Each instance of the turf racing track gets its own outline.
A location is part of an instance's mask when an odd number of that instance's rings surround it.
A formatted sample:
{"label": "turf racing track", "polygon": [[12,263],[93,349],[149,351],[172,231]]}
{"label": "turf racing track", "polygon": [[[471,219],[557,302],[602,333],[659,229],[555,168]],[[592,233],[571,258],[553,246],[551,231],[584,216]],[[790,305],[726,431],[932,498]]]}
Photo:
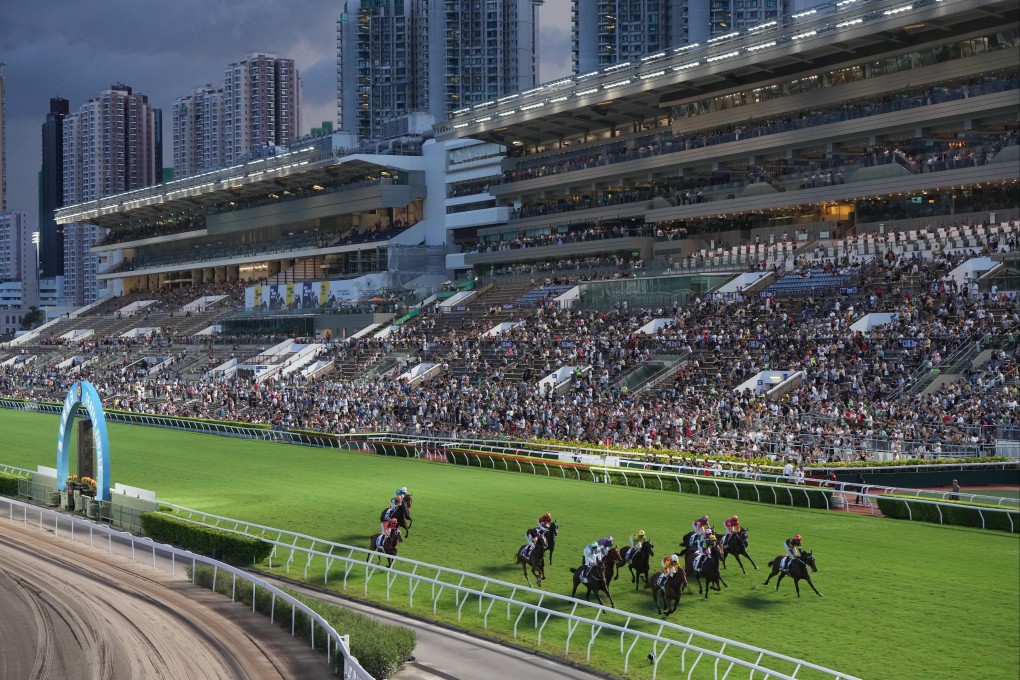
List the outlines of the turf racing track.
{"label": "turf racing track", "polygon": [[[584,544],[609,533],[622,543],[635,529],[644,529],[656,545],[656,559],[674,549],[693,518],[707,512],[717,523],[735,512],[750,529],[750,552],[761,567],[780,552],[784,538],[801,532],[819,560],[819,574],[812,575],[824,599],[809,593],[797,599],[791,584],[762,586],[763,571],[742,574],[732,562],[724,576],[730,587],[705,599],[685,596],[671,622],[860,677],[973,677],[973,650],[986,643],[993,620],[1000,653],[982,656],[980,678],[1016,679],[1020,637],[1020,547],[1017,534],[909,522],[819,509],[779,507],[769,504],[397,458],[116,424],[110,430],[116,451],[114,478],[121,483],[158,490],[160,501],[318,539],[315,548],[305,541],[295,556],[281,547],[272,563],[258,568],[497,638],[563,655],[568,632],[566,625],[549,623],[539,641],[536,630],[542,619],[529,613],[516,625],[521,608],[493,605],[489,616],[477,597],[456,598],[451,586],[462,582],[492,594],[498,580],[502,597],[526,585],[512,555],[540,513],[551,510],[560,527],[554,566],[546,568],[545,601],[570,594],[570,567],[578,565]],[[415,493],[415,521],[394,568],[445,582],[410,591],[406,576],[390,581],[384,570],[366,579],[363,554],[353,556],[349,573],[332,546],[366,547],[368,535],[377,530],[380,509],[400,484]],[[53,426],[53,415],[0,411],[8,447],[3,462],[25,468],[52,463],[52,445],[37,435]],[[642,632],[654,634],[661,624],[647,590],[635,590],[626,575],[612,588],[618,610],[643,619]],[[621,673],[620,636],[604,633],[595,638],[590,665],[606,672]],[[628,677],[651,678],[650,644],[641,643],[632,651]],[[588,634],[584,625],[572,640],[568,658],[585,664]],[[672,677],[681,664],[676,649],[665,656],[659,677]],[[695,675],[712,674],[712,664],[701,663]],[[823,677],[801,672],[797,678]],[[573,606],[560,601],[560,612]]]}

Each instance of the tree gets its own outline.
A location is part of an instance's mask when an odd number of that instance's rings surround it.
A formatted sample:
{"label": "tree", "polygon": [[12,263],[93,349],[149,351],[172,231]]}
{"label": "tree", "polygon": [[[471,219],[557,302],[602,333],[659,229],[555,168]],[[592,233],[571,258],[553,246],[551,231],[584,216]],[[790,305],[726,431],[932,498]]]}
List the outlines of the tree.
{"label": "tree", "polygon": [[23,318],[21,324],[21,330],[30,330],[41,323],[45,317],[43,312],[37,307],[32,306],[27,314]]}

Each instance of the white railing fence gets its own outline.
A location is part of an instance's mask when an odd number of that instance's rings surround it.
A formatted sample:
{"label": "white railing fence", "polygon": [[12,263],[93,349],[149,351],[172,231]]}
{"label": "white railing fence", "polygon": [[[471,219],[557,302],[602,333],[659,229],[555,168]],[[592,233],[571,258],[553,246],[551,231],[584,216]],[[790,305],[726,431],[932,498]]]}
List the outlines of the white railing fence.
{"label": "white railing fence", "polygon": [[[270,601],[270,620],[275,622],[278,601],[289,606],[291,614],[290,631],[292,637],[305,632],[298,628],[297,612],[301,612],[309,624],[308,637],[314,650],[317,631],[320,637],[325,633],[327,662],[335,669],[342,667],[343,680],[374,680],[350,653],[341,635],[316,612],[300,601],[277,587],[254,575],[216,560],[113,529],[105,525],[26,503],[0,495],[0,518],[6,518],[9,522],[35,526],[73,541],[86,542],[94,548],[129,557],[132,561],[168,571],[174,576],[181,569],[190,570],[192,582],[202,586],[197,576],[203,566],[212,570],[211,590],[217,591],[217,580],[229,578],[231,583],[230,594],[232,601],[240,600],[239,581],[251,585],[252,610],[256,611],[257,593],[268,594]],[[214,636],[217,631],[207,631]]]}
{"label": "white railing fence", "polygon": [[[622,673],[628,672],[636,645],[652,649],[654,679],[665,659],[680,667],[662,670],[673,678],[678,669],[689,678],[709,678],[723,680],[734,670],[747,671],[750,678],[829,678],[850,680],[854,677],[822,666],[673,623],[463,571],[395,556],[392,568],[367,561],[374,553],[370,550],[169,504],[180,518],[199,524],[263,539],[273,545],[268,568],[282,569],[287,574],[298,570],[305,581],[321,572],[324,585],[338,579],[343,590],[359,587],[365,595],[373,592],[387,599],[406,596],[409,609],[415,606],[415,598],[424,596],[434,614],[442,609],[462,620],[467,602],[477,600],[477,614],[485,631],[496,625],[492,613],[504,609],[512,638],[519,639],[527,627],[540,647],[543,637],[565,635],[565,654],[578,645],[584,647],[585,660],[589,660],[596,645],[603,655],[612,647],[621,657]],[[609,642],[603,632],[619,637],[618,644]]]}
{"label": "white railing fence", "polygon": [[[931,504],[937,511],[937,523],[944,524],[943,509],[972,510],[977,513],[981,528],[988,528],[986,514],[1003,516],[1003,528],[1015,532],[1020,524],[1020,499],[948,491],[944,492],[843,482],[830,482],[813,479],[809,483],[791,483],[781,475],[735,471],[687,474],[630,468],[564,465],[554,461],[509,457],[501,453],[488,454],[460,449],[436,448],[419,441],[407,443],[416,446],[416,456],[423,457],[430,452],[443,451],[464,465],[520,472],[600,483],[611,483],[669,492],[685,493],[685,486],[696,494],[775,504],[850,512],[852,504],[863,508],[873,515],[883,514],[878,506],[878,498],[903,504],[907,510],[905,519],[914,520],[914,513],[909,504]],[[374,441],[373,446],[377,453],[397,455],[386,451],[387,444]]]}

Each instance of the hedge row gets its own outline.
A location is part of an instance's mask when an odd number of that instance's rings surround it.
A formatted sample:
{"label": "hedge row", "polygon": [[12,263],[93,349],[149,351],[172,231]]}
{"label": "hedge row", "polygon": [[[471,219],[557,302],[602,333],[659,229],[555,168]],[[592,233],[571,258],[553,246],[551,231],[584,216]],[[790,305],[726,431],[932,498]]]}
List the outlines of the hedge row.
{"label": "hedge row", "polygon": [[[339,633],[350,635],[350,652],[373,677],[383,679],[392,676],[406,660],[411,659],[416,645],[416,634],[412,629],[380,623],[376,620],[349,609],[298,594],[288,588],[280,588],[321,616]],[[278,599],[273,610],[273,596],[268,590],[255,588],[255,610],[267,616],[273,611],[274,621],[290,631],[292,607],[288,602]],[[307,614],[298,609],[293,613],[296,633],[310,643],[310,626]],[[202,565],[195,568],[195,582],[206,588],[211,588],[214,568]],[[233,590],[233,579],[222,571],[216,581],[216,592],[230,597]],[[238,587],[233,597],[251,609],[253,593],[251,587]],[[326,633],[320,627],[315,628],[315,649],[324,652],[327,646]]]}
{"label": "hedge row", "polygon": [[[912,502],[908,499],[891,496],[880,496],[876,499],[884,516],[896,519],[910,519],[917,521],[965,526],[969,527],[1011,531],[1015,532],[1020,530],[1020,513],[1014,512],[1010,513],[990,511],[982,512],[976,509],[954,505],[953,503],[942,503],[938,505],[921,502]],[[985,520],[982,525],[982,514]]]}
{"label": "hedge row", "polygon": [[155,540],[208,556],[218,553],[217,558],[229,563],[242,565],[257,563],[267,558],[272,551],[272,545],[263,540],[196,524],[159,512],[142,513],[142,528],[145,534]]}
{"label": "hedge row", "polygon": [[[753,485],[717,477],[693,478],[668,475],[645,475],[643,487],[651,489],[704,495],[748,501],[816,508],[826,508],[831,502],[832,491],[824,488],[776,484],[758,483],[757,488]],[[631,486],[642,486],[642,475],[625,475],[623,471],[611,468],[603,469],[580,465],[557,463],[546,463],[491,454],[479,454],[460,450],[447,452],[447,461],[452,464],[474,466],[512,472],[518,472],[586,481]]]}
{"label": "hedge row", "polygon": [[0,473],[0,495],[11,496],[17,496],[18,492],[18,477],[13,476]]}

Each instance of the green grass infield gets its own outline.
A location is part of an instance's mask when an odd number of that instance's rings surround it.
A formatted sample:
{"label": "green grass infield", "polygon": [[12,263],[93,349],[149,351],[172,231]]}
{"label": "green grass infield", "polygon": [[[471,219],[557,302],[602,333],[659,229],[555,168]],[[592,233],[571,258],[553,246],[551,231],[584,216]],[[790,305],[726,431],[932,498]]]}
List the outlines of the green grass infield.
{"label": "green grass infield", "polygon": [[[866,678],[975,678],[1016,680],[1020,664],[1020,535],[907,522],[841,512],[787,507],[397,458],[122,425],[110,425],[111,480],[157,491],[159,500],[366,548],[369,535],[377,531],[379,514],[397,487],[406,485],[415,497],[413,534],[402,544],[399,555],[524,585],[524,578],[512,558],[540,514],[549,511],[561,526],[553,566],[547,568],[546,590],[569,596],[571,573],[585,544],[609,533],[622,545],[630,533],[643,528],[655,545],[657,559],[674,550],[694,517],[707,513],[720,530],[724,519],[736,513],[750,532],[749,551],[761,570],[743,575],[732,559],[723,574],[730,587],[705,599],[685,595],[671,621]],[[59,418],[51,415],[0,410],[1,463],[34,469],[37,464],[54,466]],[[818,598],[803,582],[800,600],[787,579],[778,591],[763,585],[768,561],[781,553],[783,540],[797,532],[817,557],[819,572],[812,577],[825,598]],[[617,608],[656,617],[648,589],[635,591],[626,573],[612,586]],[[604,632],[605,643],[594,651],[591,666],[620,676],[619,637]],[[481,632],[477,602],[465,606],[462,619],[443,611],[435,618]],[[498,605],[490,617],[488,635],[509,639],[513,624]],[[651,677],[644,646],[637,646],[627,677]],[[541,643],[545,652],[559,654],[566,633],[550,625]],[[390,607],[407,608],[406,588],[397,584],[391,593]],[[571,645],[571,658],[583,662],[587,631]],[[432,616],[427,595],[415,598],[415,614]],[[322,584],[324,564],[313,561],[308,580]],[[346,594],[364,598],[361,581],[354,579]],[[343,577],[336,566],[329,575],[330,587],[339,587]],[[518,641],[527,645],[535,635],[529,628]],[[677,669],[660,670],[659,678],[679,675]],[[302,565],[291,568],[290,577],[300,576]]]}

